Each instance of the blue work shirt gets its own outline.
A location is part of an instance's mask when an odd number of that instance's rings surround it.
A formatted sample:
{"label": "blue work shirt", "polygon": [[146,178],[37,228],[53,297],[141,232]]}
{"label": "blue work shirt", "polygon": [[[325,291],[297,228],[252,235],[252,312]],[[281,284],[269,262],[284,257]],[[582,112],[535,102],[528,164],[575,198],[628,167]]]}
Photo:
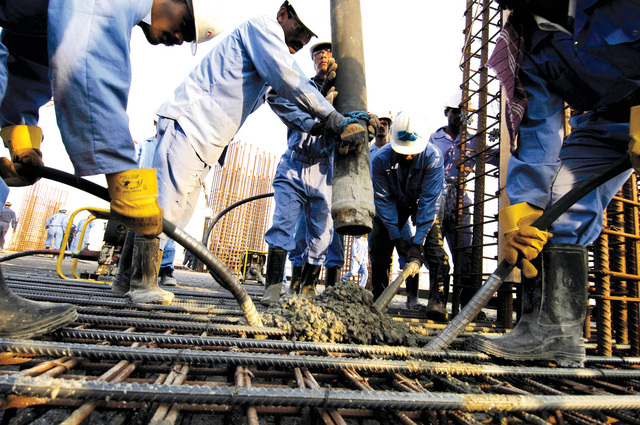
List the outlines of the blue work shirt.
{"label": "blue work shirt", "polygon": [[[77,175],[92,175],[102,173],[111,173],[136,168],[134,143],[129,130],[129,121],[126,110],[131,80],[130,43],[132,29],[151,12],[152,0],[49,0],[46,13],[39,10],[30,10],[36,17],[47,16],[46,29],[49,57],[48,76],[47,67],[32,63],[28,79],[21,74],[8,86],[0,110],[1,126],[22,124],[37,125],[39,108],[54,96],[57,123],[66,149],[74,166]],[[41,35],[42,22],[35,20],[33,28],[28,27],[12,28],[12,23],[0,23],[4,27],[26,35]],[[0,88],[5,83],[0,80]]]}
{"label": "blue work shirt", "polygon": [[153,168],[153,162],[158,142],[157,135],[146,139],[140,143],[137,152],[136,162],[138,163],[139,167],[144,169],[149,168]]}
{"label": "blue work shirt", "polygon": [[261,15],[244,22],[218,43],[175,91],[174,98],[161,106],[157,114],[177,121],[196,152],[205,163],[212,164],[216,162],[224,149],[233,138],[248,116],[265,102],[268,89],[272,87],[277,94],[295,103],[300,108],[311,113],[317,118],[324,119],[335,110],[298,66],[285,42],[283,29],[276,20]]}
{"label": "blue work shirt", "polygon": [[401,231],[398,227],[398,209],[402,208],[416,213],[416,231],[413,242],[420,245],[424,244],[425,239],[435,220],[440,204],[440,200],[444,182],[444,163],[440,150],[432,144],[427,144],[426,148],[414,159],[405,177],[398,163],[398,156],[389,143],[378,150],[372,162],[372,174],[376,214],[387,228],[391,241],[401,237]]}
{"label": "blue work shirt", "polygon": [[51,216],[47,219],[45,223],[47,227],[59,227],[66,228],[67,225],[70,217],[63,213],[58,213]]}
{"label": "blue work shirt", "polygon": [[8,223],[10,223],[13,229],[15,230],[17,225],[17,220],[16,215],[14,211],[8,207],[4,206],[0,212],[0,221]]}
{"label": "blue work shirt", "polygon": [[[312,136],[309,132],[318,120],[306,112],[297,107],[295,104],[279,95],[274,90],[270,90],[267,97],[268,104],[274,112],[288,128],[287,141],[287,145],[290,150],[301,154],[310,158],[327,158],[331,156],[331,152],[326,148],[333,142],[323,135],[317,136]],[[324,78],[316,76],[311,80],[315,87],[320,88]]]}

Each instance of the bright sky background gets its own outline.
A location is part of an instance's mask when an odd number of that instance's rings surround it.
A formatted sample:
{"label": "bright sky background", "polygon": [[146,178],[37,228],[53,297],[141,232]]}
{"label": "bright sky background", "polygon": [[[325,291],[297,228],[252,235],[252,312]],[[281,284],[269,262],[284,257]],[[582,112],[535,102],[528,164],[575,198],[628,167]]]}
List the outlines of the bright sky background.
{"label": "bright sky background", "polygon": [[[392,2],[377,0],[361,0],[367,83],[368,110],[379,115],[394,114],[404,109],[422,112],[427,119],[432,132],[446,123],[443,113],[443,104],[460,85],[462,76],[459,66],[464,39],[463,34],[465,0],[451,0],[444,2],[432,0],[396,0]],[[226,33],[207,43],[199,45],[197,55],[192,57],[190,45],[171,47],[149,45],[140,29],[136,28],[131,42],[133,77],[128,109],[131,130],[134,140],[141,141],[155,134],[153,123],[155,112],[206,54]],[[236,138],[278,156],[286,150],[286,129],[268,106],[263,106],[246,121]],[[56,127],[53,106],[46,106],[41,109],[41,125],[45,135],[42,151],[45,164],[68,172],[74,172]],[[246,19],[262,14],[274,17],[282,0],[239,0],[227,3],[230,10],[226,12],[225,27],[230,30]],[[60,185],[70,191],[67,207],[70,211],[83,206],[109,207],[106,203],[76,190]],[[197,239],[201,239],[204,216],[204,200],[203,195],[193,218],[185,230]],[[319,13],[310,24],[303,16],[304,23],[318,34],[320,40],[328,40],[330,36],[330,21]],[[319,40],[313,39],[309,45],[295,55],[295,59],[310,78],[315,71],[307,48]],[[26,189],[12,188],[9,199],[17,213]],[[99,225],[94,228],[91,241],[93,249],[99,247],[101,236]],[[106,185],[104,176],[93,176],[91,180]],[[46,185],[57,186],[52,181],[44,181]]]}

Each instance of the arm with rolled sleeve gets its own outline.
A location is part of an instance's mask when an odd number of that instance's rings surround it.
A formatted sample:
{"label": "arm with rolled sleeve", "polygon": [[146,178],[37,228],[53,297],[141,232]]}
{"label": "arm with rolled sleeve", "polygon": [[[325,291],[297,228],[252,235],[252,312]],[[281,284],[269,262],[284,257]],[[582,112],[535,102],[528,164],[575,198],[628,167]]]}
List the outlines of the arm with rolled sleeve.
{"label": "arm with rolled sleeve", "polygon": [[67,150],[79,176],[103,173],[107,174],[136,168],[134,144],[130,133],[128,117],[126,111],[131,79],[130,44],[132,30],[150,10],[152,1],[148,0],[137,2],[122,0],[99,1],[95,0],[51,0],[48,9],[50,64],[58,125]]}
{"label": "arm with rolled sleeve", "polygon": [[412,242],[422,246],[434,222],[439,209],[444,180],[443,158],[439,150],[433,145],[429,144],[421,156],[423,170],[421,190],[416,217],[416,233]]}
{"label": "arm with rolled sleeve", "polygon": [[390,190],[387,174],[396,170],[389,170],[390,166],[388,159],[388,155],[384,155],[384,151],[380,150],[374,158],[372,162],[372,177],[374,192],[374,196],[376,216],[380,219],[388,230],[390,239],[394,240],[401,237],[401,233],[398,227],[398,220],[397,199],[395,199]]}

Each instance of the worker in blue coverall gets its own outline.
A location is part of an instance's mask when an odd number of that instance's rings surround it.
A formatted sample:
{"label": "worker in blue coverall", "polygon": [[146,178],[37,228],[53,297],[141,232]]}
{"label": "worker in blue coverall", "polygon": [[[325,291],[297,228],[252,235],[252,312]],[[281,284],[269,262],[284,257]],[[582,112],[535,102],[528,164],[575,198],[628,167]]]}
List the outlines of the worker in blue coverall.
{"label": "worker in blue coverall", "polygon": [[363,288],[366,286],[368,277],[368,264],[369,260],[368,249],[367,236],[366,234],[359,237],[354,237],[352,245],[352,250],[351,267],[349,271],[342,276],[341,281],[345,281],[354,275],[358,274],[360,278],[359,282],[359,286]]}
{"label": "worker in blue coverall", "polygon": [[[370,257],[374,298],[378,298],[388,285],[392,254],[394,246],[405,261],[417,261],[421,266],[424,262],[423,250],[443,249],[438,244],[429,240],[428,235],[435,223],[440,206],[440,201],[444,179],[442,155],[437,147],[428,143],[427,125],[419,116],[406,112],[401,112],[394,119],[391,131],[391,141],[377,151],[372,161],[372,174],[376,214],[370,236]],[[428,313],[430,317],[446,318],[446,310],[441,290],[432,286]],[[405,240],[401,231],[410,217],[416,226],[415,236],[409,241]],[[438,231],[433,234],[437,242]],[[417,294],[417,280],[414,275]],[[430,269],[430,274],[438,275]]]}
{"label": "worker in blue coverall", "polygon": [[[159,143],[153,165],[158,171],[159,201],[164,210],[165,218],[179,226],[184,226],[190,219],[199,194],[202,180],[249,115],[265,102],[267,93],[271,89],[292,103],[292,117],[289,121],[308,133],[315,124],[324,125],[324,133],[338,138],[341,150],[356,149],[365,142],[366,132],[355,117],[345,117],[336,111],[294,61],[292,54],[300,50],[315,35],[303,22],[318,16],[320,2],[284,1],[274,17],[261,16],[250,19],[241,24],[214,47],[176,90],[173,98],[161,106],[158,112]],[[281,284],[282,276],[281,272],[266,284]]]}
{"label": "worker in blue coverall", "polygon": [[[275,277],[282,274],[287,253],[293,251],[296,246],[296,230],[303,240],[301,258],[290,258],[292,263],[292,283],[298,282],[301,295],[313,297],[321,267],[326,258],[326,254],[334,233],[331,211],[332,152],[328,147],[334,142],[322,134],[321,124],[287,100],[273,92],[268,95],[268,102],[273,111],[289,126],[287,134],[287,149],[279,161],[273,181],[275,209],[271,226],[265,234],[265,239],[269,247],[267,266],[266,287],[261,303],[268,306],[276,303],[279,299],[281,287]],[[312,80],[318,89],[322,87],[332,63],[331,42],[321,42],[314,45],[310,50],[316,73]],[[312,130],[315,124],[319,132]]]}
{"label": "worker in blue coverall", "polygon": [[[440,221],[442,237],[446,238],[449,249],[454,257],[460,255],[460,269],[454,272],[462,275],[462,286],[454,289],[464,307],[479,288],[471,286],[468,282],[474,282],[470,277],[472,263],[471,258],[472,233],[471,228],[471,214],[468,209],[462,215],[462,230],[456,230],[457,224],[456,214],[457,204],[457,197],[458,167],[461,155],[461,132],[463,121],[462,111],[460,106],[462,101],[462,92],[458,88],[444,104],[444,114],[447,119],[447,125],[440,128],[431,134],[429,142],[439,148],[443,155],[444,162],[445,184],[443,195]],[[473,170],[475,166],[477,150],[477,139],[467,133],[465,155],[467,159],[464,165],[465,170]],[[495,148],[487,156],[487,163],[498,166],[498,157]],[[454,249],[458,231],[462,233],[462,247],[467,247],[463,250]],[[465,191],[463,195],[463,205],[468,208],[471,204],[471,200]]]}
{"label": "worker in blue coverall", "polygon": [[[635,0],[578,0],[574,1],[540,2],[500,1],[500,5],[513,10],[505,28],[508,41],[518,40],[518,34],[523,37],[523,54],[516,64],[519,68],[518,76],[526,93],[526,107],[519,129],[519,142],[509,161],[507,191],[511,205],[500,211],[500,223],[505,234],[504,258],[521,269],[524,276],[521,320],[513,330],[499,338],[479,337],[472,340],[473,347],[486,353],[509,359],[554,361],[563,366],[581,367],[586,357],[582,329],[587,309],[588,269],[586,246],[594,241],[602,230],[603,210],[631,173],[626,172],[602,185],[576,203],[545,232],[529,226],[543,210],[584,179],[605,169],[629,153],[636,171],[640,171],[640,108],[629,109],[640,102],[640,4]],[[570,119],[571,133],[563,139],[562,125],[564,116],[563,101],[578,113]],[[506,73],[499,76],[506,82],[510,74]],[[499,62],[491,61],[498,68]]]}
{"label": "worker in blue coverall", "polygon": [[[42,140],[42,131],[37,125],[39,108],[54,97],[57,125],[77,175],[106,174],[112,210],[126,225],[149,235],[157,235],[161,230],[162,212],[157,202],[156,176],[153,170],[139,171],[134,160],[134,146],[126,113],[127,100],[131,79],[130,40],[133,27],[140,26],[150,44],[174,45],[187,41],[202,42],[217,34],[211,2],[204,0],[145,0],[133,2],[126,0],[22,0],[5,2],[0,5],[0,25],[3,29],[0,47],[0,116],[1,136],[9,150],[10,158],[0,159],[0,175],[7,186],[28,185],[36,180],[29,171],[43,164],[39,147]],[[31,302],[15,295],[0,278],[0,337],[26,337],[47,332],[69,323],[77,314],[73,306],[65,304],[54,305]]]}
{"label": "worker in blue coverall", "polygon": [[[438,220],[436,221],[428,232],[425,244],[428,248],[424,251],[424,256],[428,259],[427,264],[430,271],[430,286],[439,289],[430,291],[430,303],[425,306],[419,302],[419,275],[408,277],[405,282],[406,309],[423,311],[429,319],[443,321],[447,319],[446,304],[449,288],[449,266],[448,257],[443,248],[443,243]],[[393,121],[390,117],[381,117],[380,122],[380,130],[369,150],[369,156],[371,163],[379,149],[386,144]],[[402,240],[411,241],[414,235],[414,230],[408,219],[401,230]],[[403,256],[399,255],[398,261],[400,268],[404,269],[406,262]],[[371,237],[368,242],[371,246]],[[389,258],[390,264],[393,259]]]}
{"label": "worker in blue coverall", "polygon": [[50,249],[59,250],[61,246],[64,233],[69,221],[69,216],[66,215],[66,209],[60,209],[59,212],[47,218],[45,223],[45,227],[47,230],[47,237],[44,244],[45,249]]}
{"label": "worker in blue coverall", "polygon": [[6,202],[4,206],[0,212],[0,252],[2,252],[4,248],[5,240],[6,235],[10,227],[15,231],[17,224],[17,220],[15,212],[10,208],[12,204],[10,202]]}
{"label": "worker in blue coverall", "polygon": [[[89,216],[80,220],[76,228],[76,232],[71,244],[70,249],[74,251],[78,249],[79,240],[84,226],[87,220],[93,216],[90,213]],[[83,239],[83,243],[80,250],[86,249],[89,243],[89,239],[91,230],[94,225],[94,220],[91,220],[87,225]]]}

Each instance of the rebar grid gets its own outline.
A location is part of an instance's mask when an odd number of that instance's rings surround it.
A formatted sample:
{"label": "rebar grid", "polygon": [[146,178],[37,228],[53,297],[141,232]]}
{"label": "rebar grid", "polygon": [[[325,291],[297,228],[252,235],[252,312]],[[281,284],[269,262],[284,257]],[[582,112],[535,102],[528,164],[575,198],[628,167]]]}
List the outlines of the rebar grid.
{"label": "rebar grid", "polygon": [[[255,423],[267,418],[297,417],[306,423],[316,417],[323,423],[345,423],[365,419],[394,423],[474,424],[500,421],[507,417],[516,417],[531,423],[549,423],[548,410],[572,411],[572,418],[600,420],[602,414],[610,418],[633,418],[640,408],[640,370],[634,369],[640,358],[589,357],[585,369],[551,368],[547,365],[491,364],[491,358],[479,353],[449,350],[429,353],[418,348],[351,345],[288,341],[276,335],[264,340],[253,339],[248,329],[238,332],[235,326],[201,331],[183,325],[201,325],[207,314],[166,319],[168,327],[161,333],[142,322],[158,322],[155,313],[147,319],[137,316],[141,311],[130,305],[112,309],[103,307],[99,319],[92,323],[82,318],[70,327],[48,336],[29,341],[0,340],[0,404],[21,409],[11,410],[20,418],[57,413],[68,424],[80,423],[92,415],[105,415],[128,422],[155,423],[176,423],[203,415],[220,415],[231,423]],[[574,389],[591,386],[595,380],[601,393],[558,390],[562,395],[531,389],[531,381],[556,389],[574,381]],[[66,282],[45,278],[47,285],[33,277],[34,292],[62,289]],[[182,302],[194,294],[182,289],[177,301]],[[109,293],[100,295],[109,300]]]}

